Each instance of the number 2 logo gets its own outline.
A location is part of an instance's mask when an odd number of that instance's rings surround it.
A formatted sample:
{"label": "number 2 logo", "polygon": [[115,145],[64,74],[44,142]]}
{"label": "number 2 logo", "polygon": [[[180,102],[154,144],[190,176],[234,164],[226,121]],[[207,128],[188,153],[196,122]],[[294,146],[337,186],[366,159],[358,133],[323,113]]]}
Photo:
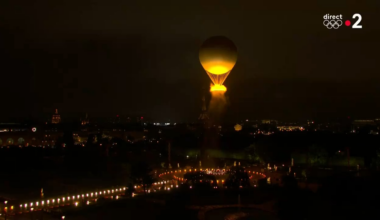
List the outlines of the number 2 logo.
{"label": "number 2 logo", "polygon": [[352,26],[353,29],[362,29],[362,25],[360,25],[361,20],[362,22],[362,18],[361,14],[355,13],[357,14],[354,14],[352,18],[354,19],[358,18],[354,24]]}

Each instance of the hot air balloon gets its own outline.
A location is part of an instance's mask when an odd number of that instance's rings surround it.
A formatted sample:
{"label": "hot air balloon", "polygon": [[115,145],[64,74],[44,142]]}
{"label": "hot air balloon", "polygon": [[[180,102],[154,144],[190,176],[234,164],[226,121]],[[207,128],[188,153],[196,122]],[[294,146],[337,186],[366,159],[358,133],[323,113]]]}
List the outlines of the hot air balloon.
{"label": "hot air balloon", "polygon": [[234,43],[229,39],[223,36],[216,36],[208,39],[203,43],[200,49],[199,57],[201,64],[212,81],[214,85],[214,90],[226,90],[223,84],[226,79],[235,65],[237,60],[237,49]]}

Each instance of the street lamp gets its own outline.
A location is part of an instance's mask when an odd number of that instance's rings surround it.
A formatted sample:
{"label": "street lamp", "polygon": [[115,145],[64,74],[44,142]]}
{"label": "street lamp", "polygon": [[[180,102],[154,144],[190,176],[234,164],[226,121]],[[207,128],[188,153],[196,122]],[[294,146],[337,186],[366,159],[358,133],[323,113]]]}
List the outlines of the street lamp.
{"label": "street lamp", "polygon": [[34,208],[30,208],[31,213],[30,211],[31,217],[32,220],[34,219],[33,214],[33,212]]}
{"label": "street lamp", "polygon": [[[3,208],[5,209],[0,208],[4,211],[1,211],[0,216],[4,215],[4,219],[6,220],[7,218],[7,207]],[[8,202],[9,201],[4,201],[4,206],[6,206]]]}
{"label": "street lamp", "polygon": [[64,220],[65,218],[65,216],[62,216],[61,219]]}

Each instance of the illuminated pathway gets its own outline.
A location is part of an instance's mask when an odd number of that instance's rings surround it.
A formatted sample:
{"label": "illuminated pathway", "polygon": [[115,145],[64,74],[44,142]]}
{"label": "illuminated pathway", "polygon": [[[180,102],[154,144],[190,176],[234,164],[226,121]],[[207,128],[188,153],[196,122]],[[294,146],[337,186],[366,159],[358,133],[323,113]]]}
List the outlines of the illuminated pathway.
{"label": "illuminated pathway", "polygon": [[[227,169],[220,169],[208,168],[204,169],[200,168],[202,169],[184,169],[182,170],[180,169],[172,171],[168,171],[160,174],[159,177],[167,181],[169,179],[175,179],[177,183],[176,187],[178,187],[178,182],[184,182],[187,180],[183,178],[184,174],[194,172],[202,171],[207,172],[220,173],[220,175],[214,175],[217,177],[216,182],[219,187],[224,185],[225,179],[223,179],[219,178],[219,176],[223,178],[224,174],[226,171],[230,171],[230,169],[226,170]],[[259,177],[260,178],[265,178],[266,176],[265,174],[260,172],[246,169],[244,169],[244,172],[248,173],[249,177],[249,179],[251,179],[255,176]],[[213,181],[213,180],[209,181],[212,185]],[[163,185],[163,182],[159,183]]]}
{"label": "illuminated pathway", "polygon": [[120,188],[116,188],[108,189],[97,191],[90,192],[82,194],[73,195],[67,196],[69,195],[47,199],[43,199],[15,204],[7,201],[4,201],[4,212],[8,215],[22,214],[28,212],[34,211],[38,211],[44,209],[52,209],[60,207],[69,206],[74,206],[76,207],[82,204],[88,205],[92,203],[97,201],[98,198],[103,197],[107,198],[118,199],[120,195],[123,195],[127,187],[122,187]]}
{"label": "illuminated pathway", "polygon": [[[168,181],[167,179],[173,179],[177,180],[176,183],[176,187],[178,187],[178,182],[186,182],[186,179],[184,178],[184,174],[194,172],[200,171],[204,171],[207,173],[211,172],[211,173],[215,174],[217,187],[222,188],[224,184],[225,180],[224,178],[226,177],[225,172],[231,170],[221,169],[207,168],[205,169],[188,169],[169,171],[160,174],[159,177]],[[199,210],[198,215],[198,220],[205,220],[205,213],[212,210],[217,209],[229,208],[238,207],[252,208],[262,210],[271,213],[273,212],[271,208],[267,204],[261,205],[241,205],[235,204],[233,205],[227,205],[205,206],[194,206],[188,207],[192,209]],[[255,179],[261,179],[267,177],[264,173],[257,171],[246,169],[243,170],[248,174],[251,181],[256,177]],[[164,188],[167,190],[170,190],[169,186]],[[213,180],[211,180],[209,184],[213,184]],[[253,184],[254,188],[257,186]],[[268,177],[268,181],[271,179]],[[192,188],[191,184],[189,187]],[[238,219],[236,218],[230,218],[233,219]],[[174,185],[169,185],[172,187]],[[239,187],[242,188],[242,186]]]}
{"label": "illuminated pathway", "polygon": [[[52,209],[60,207],[71,206],[78,207],[84,205],[89,205],[95,202],[100,198],[105,197],[103,198],[119,199],[119,197],[125,193],[127,187],[121,187],[119,188],[110,188],[102,190],[89,192],[82,194],[68,195],[59,197],[35,200],[36,201],[26,201],[16,204],[6,201],[4,203],[4,213],[11,215],[20,214],[47,209]],[[184,182],[187,180],[183,178],[183,174],[200,171],[212,171],[224,173],[227,170],[221,169],[212,169],[180,169],[166,172],[159,174],[161,180],[152,184],[151,189],[146,189],[146,193],[152,193],[164,190],[168,191],[173,188],[178,188],[180,182]],[[251,170],[243,170],[248,173],[250,180],[256,175],[260,178],[266,178],[265,174]],[[144,193],[143,187],[139,185],[135,185],[136,193],[132,193],[132,198],[136,195]],[[219,178],[216,180],[218,187],[222,187],[225,180]],[[219,176],[223,177],[224,175]]]}

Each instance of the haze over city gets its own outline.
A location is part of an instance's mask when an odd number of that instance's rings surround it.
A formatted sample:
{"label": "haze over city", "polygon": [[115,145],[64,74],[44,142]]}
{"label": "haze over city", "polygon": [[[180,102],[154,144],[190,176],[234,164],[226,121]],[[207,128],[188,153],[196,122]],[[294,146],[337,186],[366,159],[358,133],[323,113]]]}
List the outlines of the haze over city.
{"label": "haze over city", "polygon": [[[2,89],[7,92],[2,101],[13,108],[1,108],[1,119],[12,117],[19,118],[30,116],[34,118],[47,117],[55,107],[68,118],[76,118],[87,112],[94,117],[120,114],[145,115],[157,120],[186,121],[190,122],[196,120],[200,108],[202,95],[208,94],[209,80],[198,61],[198,49],[203,41],[210,36],[219,35],[227,36],[236,43],[239,53],[238,63],[226,82],[230,104],[225,120],[233,121],[242,118],[274,118],[282,120],[308,119],[313,117],[332,118],[349,116],[358,118],[379,116],[380,106],[376,100],[379,95],[378,76],[375,66],[379,56],[374,48],[378,47],[379,31],[375,21],[376,3],[350,4],[340,8],[341,1],[330,3],[319,1],[318,7],[297,1],[272,4],[247,1],[211,3],[181,2],[148,6],[146,2],[98,1],[86,1],[79,3],[41,1],[35,2],[24,1],[16,3],[6,0],[1,7],[2,21],[0,25],[1,39],[1,55]],[[338,13],[348,18],[353,12],[363,13],[363,29],[359,31],[350,29],[330,30],[320,25],[323,15]]]}
{"label": "haze over city", "polygon": [[111,220],[125,219],[240,220],[302,220],[379,218],[380,149],[379,58],[380,40],[379,19],[380,3],[376,1],[293,1],[263,2],[243,0],[231,1],[154,1],[88,0],[76,1],[4,1],[0,1],[0,70],[1,74],[0,145],[0,220]]}

